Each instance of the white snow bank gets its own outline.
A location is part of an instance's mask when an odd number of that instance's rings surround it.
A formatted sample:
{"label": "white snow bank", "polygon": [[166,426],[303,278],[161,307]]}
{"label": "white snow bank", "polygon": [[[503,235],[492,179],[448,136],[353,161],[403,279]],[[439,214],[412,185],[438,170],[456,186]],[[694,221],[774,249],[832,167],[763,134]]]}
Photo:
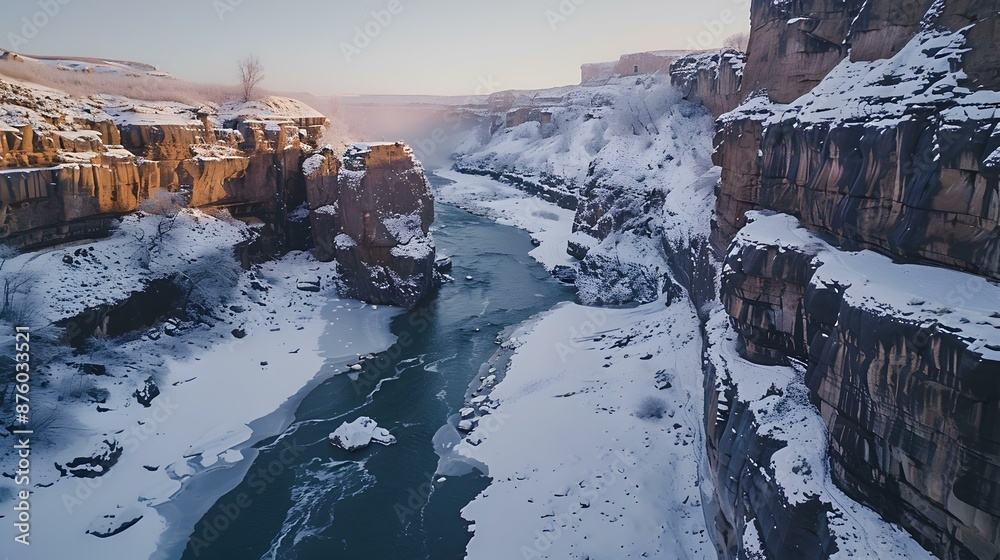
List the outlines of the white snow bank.
{"label": "white snow bank", "polygon": [[[150,328],[144,336],[120,339],[91,351],[85,359],[108,365],[108,376],[89,376],[109,393],[102,413],[82,398],[59,401],[60,421],[44,431],[59,446],[34,448],[32,503],[32,545],[18,552],[26,560],[58,558],[111,558],[128,549],[129,558],[149,558],[166,543],[185,542],[187,533],[218,498],[237,485],[257,453],[252,445],[290,425],[296,405],[308,387],[340,371],[359,355],[385,350],[394,341],[387,325],[400,310],[337,299],[333,290],[334,264],[319,263],[305,253],[292,253],[277,261],[264,264],[241,276],[236,290],[205,324],[166,335],[167,325]],[[80,245],[110,266],[94,265],[94,282],[106,273],[108,278],[76,293],[81,301],[58,301],[59,312],[71,311],[128,291],[145,271],[129,262],[130,249],[118,235]],[[88,450],[87,442],[113,435],[124,449],[119,461],[98,478],[59,477],[52,464],[79,454],[63,452],[61,448]],[[176,232],[183,237],[159,270],[199,247],[218,246],[230,234],[193,213],[185,218],[191,225]],[[59,277],[65,246],[27,255],[26,267],[49,262],[57,269],[38,280],[54,288],[66,281]],[[214,473],[210,490],[200,484],[198,496],[186,496],[184,512],[168,505],[188,484],[209,470]],[[131,392],[152,374],[161,392],[147,409],[136,403]],[[119,534],[103,539],[86,532],[91,529],[106,532],[123,526],[137,509],[142,517]],[[53,365],[52,381],[81,379],[75,367]],[[302,292],[295,286],[300,277],[321,278],[323,292]],[[37,385],[32,396],[40,413],[47,406]],[[252,425],[268,426],[268,432],[251,432],[247,426],[266,416],[272,420]],[[12,542],[14,525],[4,523],[0,537]],[[0,478],[4,497],[12,482]],[[246,336],[237,339],[232,332],[238,329]],[[232,474],[220,477],[220,469]]]}
{"label": "white snow bank", "polygon": [[192,275],[197,263],[213,260],[220,251],[231,251],[233,247],[250,236],[249,228],[239,222],[209,215],[197,210],[185,209],[172,216],[137,213],[120,219],[120,224],[109,239],[68,244],[37,252],[23,253],[6,261],[3,268],[4,275],[31,280],[30,284],[22,286],[19,295],[30,302],[41,318],[51,322],[72,317],[99,305],[122,301],[134,292],[143,290],[149,281],[185,274]]}

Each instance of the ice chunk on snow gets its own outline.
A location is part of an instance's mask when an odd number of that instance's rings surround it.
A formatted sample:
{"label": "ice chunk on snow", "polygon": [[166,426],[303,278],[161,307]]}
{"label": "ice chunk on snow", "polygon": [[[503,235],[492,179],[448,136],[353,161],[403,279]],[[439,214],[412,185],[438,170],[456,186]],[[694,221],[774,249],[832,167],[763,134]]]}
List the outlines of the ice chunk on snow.
{"label": "ice chunk on snow", "polygon": [[199,440],[190,446],[184,457],[188,458],[200,455],[202,467],[210,467],[217,462],[219,457],[236,446],[247,441],[252,435],[252,431],[246,424],[239,424],[234,426],[220,425],[214,427],[203,435]]}
{"label": "ice chunk on snow", "polygon": [[385,445],[390,445],[396,442],[395,437],[386,429],[378,427],[375,421],[367,417],[360,417],[353,422],[346,422],[329,435],[330,443],[347,451],[354,451],[368,446],[372,441]]}

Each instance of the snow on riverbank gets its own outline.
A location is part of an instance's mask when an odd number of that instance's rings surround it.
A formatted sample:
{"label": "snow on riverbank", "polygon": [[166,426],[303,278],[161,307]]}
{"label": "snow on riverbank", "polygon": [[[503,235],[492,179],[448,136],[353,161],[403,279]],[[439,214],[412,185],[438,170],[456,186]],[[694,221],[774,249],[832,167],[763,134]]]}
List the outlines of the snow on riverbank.
{"label": "snow on riverbank", "polygon": [[[237,269],[231,292],[221,290],[202,323],[168,322],[125,337],[94,344],[83,355],[55,360],[37,377],[35,419],[52,418],[47,427],[35,423],[37,441],[32,457],[31,546],[15,550],[18,559],[72,558],[87,559],[119,557],[124,550],[130,558],[150,558],[164,542],[183,542],[195,523],[214,501],[238,483],[255,454],[250,445],[284,428],[305,388],[342,369],[358,355],[383,350],[393,342],[387,323],[399,310],[337,299],[334,290],[335,265],[319,263],[305,253],[293,253],[243,274]],[[76,282],[86,276],[88,295],[73,299],[46,297],[39,315],[47,319],[122,296],[141,284],[128,274],[157,276],[206,268],[226,269],[230,264],[220,260],[219,246],[241,239],[242,226],[195,213],[183,215],[145,268],[135,262],[136,224],[159,217],[127,218],[122,231],[109,239],[55,248],[11,260],[29,271],[45,262],[57,267],[41,282]],[[104,440],[120,452],[120,458],[98,478],[61,477],[52,464],[70,462]],[[188,483],[211,469],[216,484],[178,513],[169,504]],[[147,408],[138,403],[134,393],[151,377],[160,391]],[[0,479],[3,514],[12,510],[12,480]],[[106,366],[104,376],[81,372],[78,361]],[[337,342],[335,351],[319,346],[320,337],[331,333]],[[298,290],[299,281],[320,282],[320,293]],[[6,518],[0,537],[12,543],[14,528]],[[86,533],[90,528],[105,534],[123,529],[107,539]],[[77,265],[62,260],[63,254],[77,255]],[[10,456],[4,458],[3,471],[11,471]],[[266,426],[269,433],[255,432],[250,426]],[[218,479],[220,469],[228,469],[232,475]],[[67,295],[81,286],[66,283]],[[254,423],[265,416],[272,421]]]}
{"label": "snow on riverbank", "polygon": [[438,201],[453,205],[475,214],[486,216],[500,223],[528,231],[540,245],[529,254],[551,271],[558,266],[576,267],[578,263],[567,254],[567,244],[572,235],[572,229],[575,212],[532,196],[514,187],[485,176],[470,175],[451,170],[437,170],[433,173],[454,183],[437,188],[436,197]]}
{"label": "snow on riverbank", "polygon": [[491,392],[471,399],[481,412],[475,429],[453,451],[475,463],[485,464],[493,483],[463,510],[463,517],[474,523],[474,535],[468,547],[469,558],[567,558],[714,557],[702,509],[702,496],[713,493],[698,471],[705,460],[702,433],[701,342],[695,309],[683,302],[667,307],[660,301],[633,309],[597,309],[567,303],[520,326],[502,346],[512,353],[508,366]]}

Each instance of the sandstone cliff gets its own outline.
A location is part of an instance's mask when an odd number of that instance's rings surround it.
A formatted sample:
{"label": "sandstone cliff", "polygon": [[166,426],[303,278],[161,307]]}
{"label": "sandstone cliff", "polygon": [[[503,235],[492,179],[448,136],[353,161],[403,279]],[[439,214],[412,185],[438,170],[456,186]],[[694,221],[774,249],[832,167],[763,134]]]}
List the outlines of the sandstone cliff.
{"label": "sandstone cliff", "polygon": [[434,219],[433,194],[422,167],[408,146],[398,143],[354,144],[339,160],[328,146],[304,163],[315,252],[320,260],[337,260],[341,267],[347,296],[366,301],[412,307],[440,282],[434,268],[435,252],[429,229]]}
{"label": "sandstone cliff", "polygon": [[0,136],[0,205],[4,243],[17,247],[32,248],[99,234],[110,226],[110,218],[136,210],[140,202],[160,192],[183,193],[192,208],[228,208],[234,216],[258,218],[274,228],[276,237],[284,238],[284,212],[304,201],[304,182],[299,169],[301,159],[321,137],[328,119],[294,100],[272,98],[253,104],[195,107],[177,103],[145,103],[127,99],[101,96],[78,99],[57,91],[14,81],[0,81]]}
{"label": "sandstone cliff", "polygon": [[829,430],[832,476],[848,494],[876,508],[887,519],[907,526],[922,544],[942,558],[991,558],[997,553],[1000,512],[993,498],[1000,475],[997,446],[992,437],[1000,404],[998,323],[996,309],[1000,309],[1000,290],[982,277],[921,265],[900,265],[874,252],[842,253],[803,229],[788,215],[753,215],[753,223],[742,230],[728,253],[722,287],[724,304],[742,344],[741,353],[760,364],[791,360],[808,365],[804,375],[812,400],[818,405]]}
{"label": "sandstone cliff", "polygon": [[[142,202],[170,192],[190,208],[224,209],[240,220],[262,224],[253,251],[261,259],[292,248],[307,248],[309,225],[299,208],[317,209],[341,202],[340,220],[363,249],[331,252],[332,242],[315,249],[322,259],[336,255],[344,268],[349,295],[370,301],[410,306],[427,293],[433,282],[433,246],[426,235],[419,236],[426,255],[416,255],[416,245],[387,233],[393,215],[416,215],[424,235],[433,219],[433,203],[422,169],[405,146],[388,146],[348,157],[343,168],[321,168],[308,189],[302,162],[315,153],[329,123],[324,115],[295,100],[272,97],[257,102],[196,105],[172,102],[144,102],[113,96],[73,97],[63,92],[15,80],[0,80],[0,237],[6,245],[28,250],[74,240],[108,235],[120,216],[139,210]],[[319,231],[316,240],[327,243],[326,224],[313,216]],[[320,183],[331,180],[335,193],[331,199]],[[403,288],[414,277],[427,276]]]}

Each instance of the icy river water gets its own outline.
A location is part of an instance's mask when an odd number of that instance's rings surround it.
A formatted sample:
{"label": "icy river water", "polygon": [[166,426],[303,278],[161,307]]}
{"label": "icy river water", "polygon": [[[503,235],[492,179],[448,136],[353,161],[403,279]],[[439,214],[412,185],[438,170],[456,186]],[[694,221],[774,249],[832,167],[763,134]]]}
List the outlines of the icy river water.
{"label": "icy river water", "polygon": [[[527,254],[533,248],[527,233],[438,202],[434,234],[439,253],[453,258],[455,282],[444,285],[438,294],[417,309],[394,318],[391,329],[400,341],[365,365],[366,369],[356,381],[342,375],[329,379],[309,393],[297,409],[294,423],[282,436],[262,441],[255,463],[239,486],[218,500],[202,521],[226,517],[226,527],[201,547],[189,542],[182,558],[221,560],[246,559],[462,559],[471,534],[458,512],[487,485],[489,479],[476,473],[436,481],[434,475],[438,460],[431,438],[462,405],[466,390],[484,362],[497,350],[495,339],[501,331],[574,296],[573,290],[557,282]],[[374,445],[352,455],[332,448],[326,436],[342,423],[367,415],[394,434],[399,442],[389,447]],[[431,175],[432,182],[446,181]]]}

